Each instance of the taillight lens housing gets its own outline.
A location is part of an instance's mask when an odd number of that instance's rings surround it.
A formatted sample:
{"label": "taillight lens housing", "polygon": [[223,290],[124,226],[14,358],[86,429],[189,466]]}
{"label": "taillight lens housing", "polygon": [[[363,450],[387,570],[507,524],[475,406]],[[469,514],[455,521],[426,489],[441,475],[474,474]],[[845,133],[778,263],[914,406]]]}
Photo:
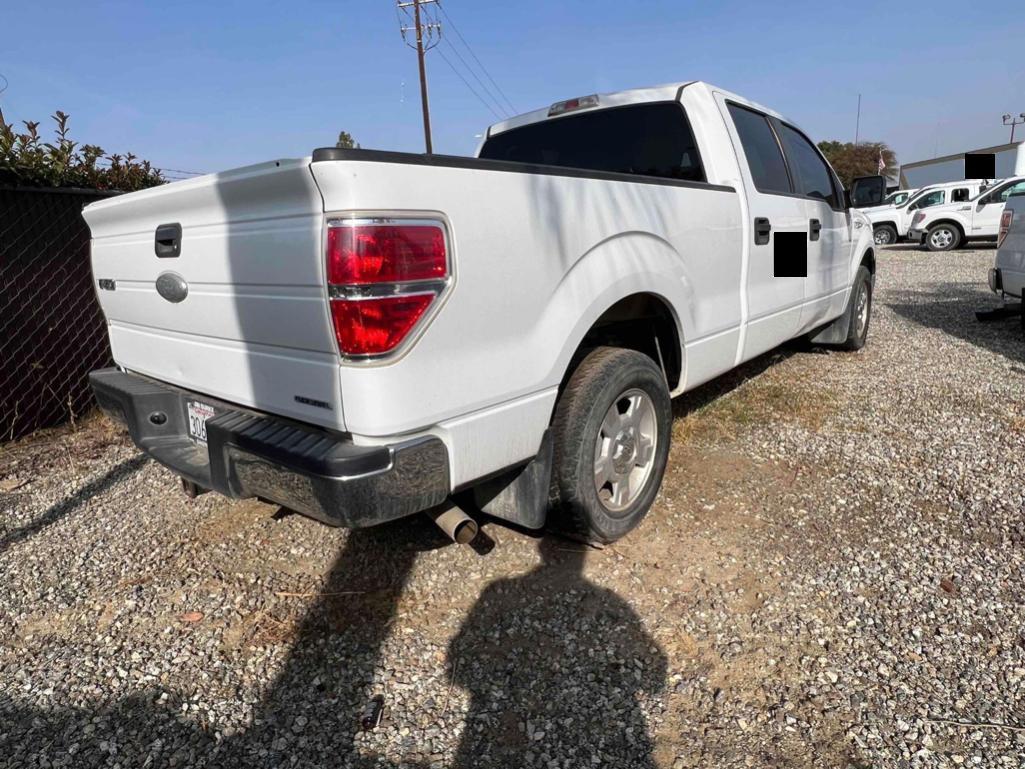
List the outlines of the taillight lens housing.
{"label": "taillight lens housing", "polygon": [[446,276],[447,264],[444,231],[437,225],[416,224],[399,226],[391,225],[368,225],[333,227],[328,230],[328,282],[337,285],[363,285],[385,282],[401,282],[432,279],[442,279]]}
{"label": "taillight lens housing", "polygon": [[1008,234],[1013,218],[1013,211],[1005,209],[1001,216],[998,238],[998,247],[1001,247]]}
{"label": "taillight lens housing", "polygon": [[919,211],[914,214],[912,221],[912,227],[916,226],[919,223],[925,218],[925,212]]}
{"label": "taillight lens housing", "polygon": [[340,355],[352,358],[369,358],[385,356],[395,352],[429,317],[432,307],[449,285],[450,265],[445,226],[439,220],[338,220],[329,222],[326,241],[327,273],[332,321]]}

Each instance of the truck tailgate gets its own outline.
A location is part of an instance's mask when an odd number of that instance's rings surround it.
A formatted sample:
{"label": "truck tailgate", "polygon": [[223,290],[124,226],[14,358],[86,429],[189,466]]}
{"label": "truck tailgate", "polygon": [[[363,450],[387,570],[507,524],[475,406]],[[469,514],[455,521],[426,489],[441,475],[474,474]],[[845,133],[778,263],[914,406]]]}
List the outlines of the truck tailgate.
{"label": "truck tailgate", "polygon": [[[91,204],[83,212],[92,234],[92,267],[100,302],[108,322],[114,360],[124,368],[223,400],[344,430],[336,348],[327,305],[322,244],[323,202],[309,169],[309,159],[275,161],[172,184]],[[175,248],[176,225],[180,227],[180,238]],[[157,228],[163,243],[158,249]]]}

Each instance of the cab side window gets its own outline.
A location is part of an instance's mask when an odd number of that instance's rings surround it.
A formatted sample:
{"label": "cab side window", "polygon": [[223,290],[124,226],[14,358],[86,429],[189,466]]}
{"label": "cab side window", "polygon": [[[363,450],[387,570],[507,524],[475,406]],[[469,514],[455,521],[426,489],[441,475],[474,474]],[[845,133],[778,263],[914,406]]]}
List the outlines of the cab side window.
{"label": "cab side window", "polygon": [[970,197],[968,188],[954,188],[951,193],[951,202],[963,202],[969,200]]}
{"label": "cab side window", "polygon": [[832,182],[832,176],[828,166],[811,143],[795,129],[785,124],[781,124],[781,138],[791,161],[791,167],[796,171],[795,180],[796,191],[804,195],[822,200],[835,209],[840,207],[838,194]]}
{"label": "cab side window", "polygon": [[916,210],[942,204],[945,200],[945,192],[942,190],[937,190],[928,193],[909,206],[909,210]]}
{"label": "cab side window", "polygon": [[781,149],[774,133],[766,117],[758,112],[730,103],[728,108],[741,142],[743,149],[756,189],[764,193],[792,193],[792,189],[787,169]]}

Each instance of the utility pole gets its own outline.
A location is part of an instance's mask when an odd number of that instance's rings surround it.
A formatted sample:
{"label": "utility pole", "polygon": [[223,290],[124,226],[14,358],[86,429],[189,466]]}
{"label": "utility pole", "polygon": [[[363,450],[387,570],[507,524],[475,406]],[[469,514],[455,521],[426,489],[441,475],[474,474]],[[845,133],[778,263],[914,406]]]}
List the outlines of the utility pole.
{"label": "utility pole", "polygon": [[859,143],[860,130],[860,122],[861,100],[861,95],[859,92],[858,97],[857,115],[856,122],[855,146]]}
{"label": "utility pole", "polygon": [[[0,87],[0,96],[8,88],[9,82],[5,76],[0,72],[0,80],[4,81]],[[0,125],[6,125],[6,122],[4,118],[2,106],[0,106]]]}
{"label": "utility pole", "polygon": [[[435,19],[424,20],[426,12],[422,13],[421,7],[436,3],[438,0],[398,0],[398,8],[408,16],[410,7],[412,8],[413,28],[403,25],[399,28],[405,42],[417,50],[426,153],[432,154],[432,143],[425,61],[425,52],[439,43],[441,35],[441,24]],[[415,31],[415,45],[410,44],[406,37],[408,31]]]}
{"label": "utility pole", "polygon": [[1014,142],[1015,126],[1024,122],[1025,122],[1025,111],[1016,118],[1012,118],[1012,115],[1006,114],[1002,116],[1003,124],[1011,126],[1010,143]]}

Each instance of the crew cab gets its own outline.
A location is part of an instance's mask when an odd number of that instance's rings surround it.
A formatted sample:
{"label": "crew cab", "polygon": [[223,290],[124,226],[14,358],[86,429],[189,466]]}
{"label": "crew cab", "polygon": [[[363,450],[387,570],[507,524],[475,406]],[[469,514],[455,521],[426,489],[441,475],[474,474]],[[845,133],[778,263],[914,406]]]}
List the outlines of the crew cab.
{"label": "crew cab", "polygon": [[[1005,300],[1009,296],[1020,302],[1025,298],[1025,192],[1008,196],[1001,215],[998,233],[998,248],[994,266],[989,272],[989,285],[991,290]],[[1025,313],[1022,313],[1022,323],[1025,330]]]}
{"label": "crew cab", "polygon": [[475,158],[333,148],[175,183],[90,204],[83,212],[92,234],[92,267],[117,366],[90,375],[100,406],[126,424],[137,446],[182,477],[187,491],[262,498],[338,526],[364,527],[431,508],[460,516],[480,511],[528,527],[542,527],[551,513],[589,539],[611,542],[637,525],[655,500],[668,460],[672,417],[669,400],[801,334],[850,351],[863,347],[868,333],[876,262],[870,224],[850,206],[878,204],[886,193],[882,176],[856,180],[848,197],[828,163],[797,124],[770,109],[708,84],[692,82],[570,99],[490,126]]}
{"label": "crew cab", "polygon": [[1025,193],[1025,177],[1019,176],[1004,180],[964,203],[950,203],[915,212],[908,235],[910,240],[923,244],[931,251],[946,251],[956,248],[963,243],[974,240],[993,240],[997,238],[1004,205],[1009,196]]}
{"label": "crew cab", "polygon": [[888,245],[905,239],[908,235],[912,219],[919,210],[952,202],[964,202],[975,196],[992,182],[985,180],[964,180],[933,185],[921,188],[902,202],[888,208],[874,208],[863,211],[872,223],[875,243],[879,245]]}

